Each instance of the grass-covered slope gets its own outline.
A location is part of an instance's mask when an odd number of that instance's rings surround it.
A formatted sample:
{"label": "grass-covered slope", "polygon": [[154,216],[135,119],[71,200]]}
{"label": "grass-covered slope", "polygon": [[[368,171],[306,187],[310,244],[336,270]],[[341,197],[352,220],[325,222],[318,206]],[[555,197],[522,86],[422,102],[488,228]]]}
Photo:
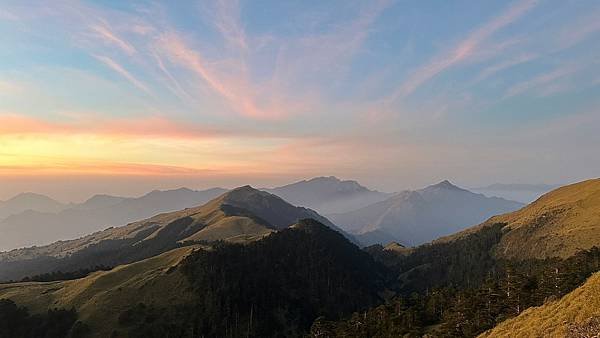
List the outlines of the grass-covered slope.
{"label": "grass-covered slope", "polygon": [[74,271],[99,265],[112,266],[138,261],[192,242],[203,242],[221,240],[236,242],[245,242],[259,239],[278,229],[282,229],[304,218],[311,218],[336,229],[332,223],[312,210],[294,206],[274,195],[245,186],[230,191],[202,206],[159,215],[121,227],[112,228],[86,236],[77,240],[57,242],[47,246],[15,250],[0,254],[0,280],[19,280],[25,277],[59,270],[66,271]]}
{"label": "grass-covered slope", "polygon": [[[592,335],[587,336],[581,335],[579,336],[572,331],[586,332],[586,326],[596,324],[600,315],[600,273],[596,273],[583,285],[556,301],[549,302],[541,306],[528,309],[518,316],[501,323],[493,329],[481,335],[480,337],[521,337],[525,338],[550,337],[592,337]],[[600,330],[600,325],[597,324],[589,330],[594,330],[597,335]]]}
{"label": "grass-covered slope", "polygon": [[600,179],[592,179],[559,188],[546,194],[527,206],[517,211],[493,217],[481,225],[471,228],[459,233],[441,239],[435,242],[443,242],[452,241],[496,224],[505,224],[502,237],[496,249],[495,253],[498,258],[509,259],[542,259],[552,257],[566,258],[573,255],[579,251],[600,245]]}
{"label": "grass-covered slope", "polygon": [[191,246],[175,249],[154,257],[131,264],[119,266],[109,271],[97,272],[77,280],[41,283],[32,282],[0,285],[0,299],[9,299],[35,313],[42,313],[50,308],[74,308],[82,322],[89,326],[93,337],[120,336],[128,337],[199,336],[214,337],[237,336],[267,337],[272,336],[301,336],[307,333],[313,321],[320,315],[335,319],[381,303],[385,274],[382,266],[378,264],[365,252],[347,240],[343,235],[316,221],[304,220],[261,239],[243,244],[219,241],[209,247]]}
{"label": "grass-covered slope", "polygon": [[44,313],[47,309],[54,308],[76,309],[80,320],[88,325],[94,336],[99,337],[108,337],[117,325],[120,314],[130,308],[133,304],[142,303],[158,306],[173,305],[187,303],[193,295],[188,279],[178,270],[172,268],[179,264],[186,256],[199,247],[195,246],[190,246],[173,250],[158,256],[132,264],[119,266],[109,271],[96,272],[84,278],[70,281],[39,283],[32,282],[26,283],[0,284],[0,299],[10,299],[20,306],[24,306],[34,313]]}

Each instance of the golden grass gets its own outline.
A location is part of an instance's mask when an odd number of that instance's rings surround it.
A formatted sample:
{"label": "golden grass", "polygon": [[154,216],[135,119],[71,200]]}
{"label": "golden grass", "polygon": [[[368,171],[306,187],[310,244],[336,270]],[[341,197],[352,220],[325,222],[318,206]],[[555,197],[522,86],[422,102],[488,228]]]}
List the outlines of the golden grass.
{"label": "golden grass", "polygon": [[503,258],[517,259],[557,257],[566,258],[583,249],[588,249],[594,246],[600,246],[600,179],[593,179],[559,188],[544,195],[534,202],[517,211],[493,217],[482,224],[453,235],[442,238],[435,242],[443,242],[455,240],[478,231],[483,227],[489,226],[497,223],[506,223],[505,232],[496,250],[496,255]]}
{"label": "golden grass", "polygon": [[481,337],[521,337],[525,338],[552,337],[565,337],[567,333],[568,325],[574,323],[581,323],[587,321],[590,317],[600,316],[600,273],[596,273],[595,275],[591,276],[585,284],[565,296],[559,300],[551,302],[539,307],[535,307],[528,309],[518,316],[501,323],[493,329],[479,336]]}
{"label": "golden grass", "polygon": [[144,232],[151,232],[143,237],[142,241],[153,239],[161,235],[161,231],[165,230],[169,224],[179,219],[186,217],[193,218],[193,223],[189,226],[202,228],[199,232],[182,240],[182,242],[190,240],[225,240],[235,242],[244,242],[258,239],[270,233],[271,230],[249,218],[240,216],[228,216],[221,209],[221,205],[226,203],[227,193],[201,206],[160,214],[147,219],[131,223],[126,226],[111,228],[74,240],[56,242],[46,246],[20,249],[0,254],[0,261],[10,261],[30,259],[42,256],[47,256],[61,258],[106,240],[117,240],[134,238]]}
{"label": "golden grass", "polygon": [[201,248],[198,246],[191,246],[176,249],[142,261],[126,265],[119,266],[109,271],[96,272],[84,278],[70,281],[42,283],[21,283],[0,285],[0,299],[5,298],[11,299],[21,306],[27,306],[33,313],[42,312],[49,308],[69,308],[74,307],[79,313],[80,320],[90,325],[95,336],[102,337],[109,336],[116,325],[120,313],[138,303],[152,304],[158,306],[173,304],[181,304],[189,301],[194,296],[186,279],[177,269],[167,273],[170,267],[175,266],[192,251]]}

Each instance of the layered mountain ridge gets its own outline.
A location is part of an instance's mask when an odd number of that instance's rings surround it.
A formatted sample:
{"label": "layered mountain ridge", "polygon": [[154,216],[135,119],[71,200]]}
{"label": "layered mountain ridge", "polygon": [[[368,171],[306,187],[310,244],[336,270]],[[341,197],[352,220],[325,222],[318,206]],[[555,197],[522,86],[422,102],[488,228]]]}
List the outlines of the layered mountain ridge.
{"label": "layered mountain ridge", "polygon": [[419,190],[401,192],[385,200],[348,213],[328,215],[331,220],[347,231],[356,235],[358,239],[367,245],[372,244],[385,244],[394,241],[413,246],[428,242],[442,236],[447,235],[484,221],[491,216],[519,209],[524,204],[495,197],[487,197],[481,194],[476,194],[452,184],[447,180],[438,183]]}
{"label": "layered mountain ridge", "polygon": [[128,198],[105,195],[97,195],[80,204],[69,205],[53,211],[33,210],[29,209],[23,212],[11,215],[0,222],[0,231],[3,235],[0,239],[0,251],[35,245],[43,245],[59,240],[77,238],[108,227],[124,225],[130,222],[153,216],[159,213],[178,210],[203,204],[225,192],[225,189],[217,188],[200,191],[196,191],[185,188],[161,191],[156,190],[138,198]]}
{"label": "layered mountain ridge", "polygon": [[43,273],[61,269],[66,270],[73,270],[96,264],[111,266],[135,261],[153,256],[182,245],[187,242],[208,242],[222,240],[233,242],[245,242],[259,239],[272,232],[283,229],[301,219],[314,219],[340,232],[343,232],[324,217],[309,209],[294,206],[274,195],[245,186],[228,192],[199,207],[189,208],[174,212],[160,214],[150,218],[132,223],[122,227],[110,228],[75,240],[61,241],[45,246],[14,250],[0,254],[0,279],[18,279],[29,275]]}
{"label": "layered mountain ridge", "polygon": [[318,177],[301,181],[275,188],[265,188],[260,190],[267,191],[276,195],[295,205],[306,207],[313,209],[324,215],[349,211],[383,200],[391,195],[390,194],[368,189],[357,182],[352,180],[341,180],[334,176],[327,177]]}
{"label": "layered mountain ridge", "polygon": [[5,201],[0,201],[0,220],[10,216],[16,215],[29,210],[41,212],[47,212],[49,213],[58,212],[68,207],[69,206],[44,195],[28,192],[19,194]]}

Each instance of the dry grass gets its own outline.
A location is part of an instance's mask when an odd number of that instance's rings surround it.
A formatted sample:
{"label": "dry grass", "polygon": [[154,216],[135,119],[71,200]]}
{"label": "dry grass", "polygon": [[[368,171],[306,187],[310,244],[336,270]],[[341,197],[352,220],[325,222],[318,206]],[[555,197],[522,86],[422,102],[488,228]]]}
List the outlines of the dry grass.
{"label": "dry grass", "polygon": [[508,320],[501,323],[493,329],[481,335],[480,337],[521,337],[525,338],[552,337],[566,337],[570,328],[574,324],[579,325],[587,323],[590,319],[600,315],[600,273],[595,273],[585,284],[566,295],[558,301],[551,302],[539,307],[530,308],[517,317]]}
{"label": "dry grass", "polygon": [[194,220],[190,227],[200,227],[202,231],[182,240],[226,240],[236,242],[251,240],[262,237],[272,231],[249,218],[238,216],[228,216],[221,210],[221,206],[225,201],[226,193],[202,206],[157,215],[147,219],[131,223],[126,226],[111,228],[74,240],[56,242],[46,246],[20,249],[0,254],[0,261],[14,261],[30,259],[42,256],[47,256],[60,258],[85,249],[92,245],[108,240],[132,239],[143,233],[149,233],[141,240],[149,240],[160,236],[161,232],[166,229],[168,224],[185,217],[189,217]]}
{"label": "dry grass", "polygon": [[499,257],[515,259],[558,257],[566,258],[583,249],[588,249],[594,246],[600,246],[600,179],[594,179],[562,187],[546,194],[531,204],[517,211],[510,213],[493,217],[484,223],[454,235],[439,239],[438,242],[455,240],[471,233],[476,232],[483,227],[498,223],[506,223],[505,232],[496,252]]}
{"label": "dry grass", "polygon": [[170,267],[177,265],[180,261],[199,246],[190,246],[173,250],[163,254],[138,262],[117,267],[110,271],[103,271],[94,273],[84,278],[70,281],[42,283],[21,283],[0,285],[0,298],[8,298],[23,306],[30,308],[32,312],[42,312],[49,308],[69,308],[74,307],[79,312],[80,318],[90,326],[96,336],[101,337],[109,336],[116,324],[120,313],[138,303],[153,304],[158,306],[172,304],[181,304],[190,300],[193,295],[185,277],[176,270],[167,273]]}

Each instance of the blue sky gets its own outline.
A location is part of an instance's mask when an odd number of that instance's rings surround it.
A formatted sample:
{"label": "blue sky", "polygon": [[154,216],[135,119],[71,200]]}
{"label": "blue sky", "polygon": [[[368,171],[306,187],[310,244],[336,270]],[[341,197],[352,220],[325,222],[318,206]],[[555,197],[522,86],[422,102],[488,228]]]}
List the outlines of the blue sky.
{"label": "blue sky", "polygon": [[[11,184],[5,194],[41,187],[64,198],[88,194],[99,187],[84,183],[101,177],[103,192],[134,194],[146,189],[188,185],[193,187],[242,184],[271,185],[316,175],[333,175],[355,179],[385,191],[414,187],[448,178],[467,187],[497,182],[563,183],[596,176],[600,167],[597,148],[600,142],[600,3],[593,1],[518,0],[514,1],[185,1],[167,2],[129,1],[3,1],[0,9],[0,175]],[[80,180],[75,189],[61,190],[64,181],[76,175]],[[143,182],[127,186],[123,181]]]}

